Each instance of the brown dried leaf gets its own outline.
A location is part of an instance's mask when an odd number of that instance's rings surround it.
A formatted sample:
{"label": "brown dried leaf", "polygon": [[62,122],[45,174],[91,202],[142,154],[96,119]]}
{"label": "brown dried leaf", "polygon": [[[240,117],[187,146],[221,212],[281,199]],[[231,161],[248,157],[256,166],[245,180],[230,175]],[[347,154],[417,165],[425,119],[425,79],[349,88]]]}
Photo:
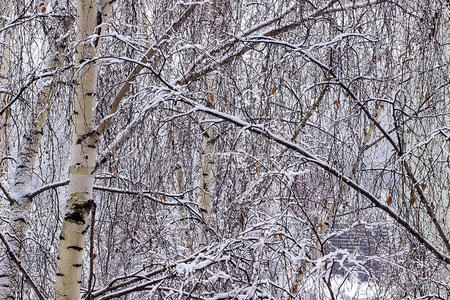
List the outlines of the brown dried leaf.
{"label": "brown dried leaf", "polygon": [[389,206],[392,202],[392,197],[390,196],[388,196],[386,200],[386,204]]}
{"label": "brown dried leaf", "polygon": [[334,100],[333,104],[334,103],[337,109],[338,107],[339,109],[340,103],[340,101],[338,100]]}
{"label": "brown dried leaf", "polygon": [[292,65],[290,76],[292,76],[295,72],[296,68],[295,65]]}
{"label": "brown dried leaf", "polygon": [[276,92],[277,91],[277,87],[275,86],[274,86],[271,91],[271,93],[273,96]]}

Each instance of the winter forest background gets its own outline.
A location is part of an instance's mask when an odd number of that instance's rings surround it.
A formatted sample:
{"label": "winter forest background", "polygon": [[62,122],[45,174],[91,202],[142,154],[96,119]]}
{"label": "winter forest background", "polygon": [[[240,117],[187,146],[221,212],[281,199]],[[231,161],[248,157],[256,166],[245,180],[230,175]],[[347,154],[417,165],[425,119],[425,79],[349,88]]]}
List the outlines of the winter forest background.
{"label": "winter forest background", "polygon": [[450,299],[449,120],[449,0],[226,0],[222,1],[118,0],[0,0],[0,239],[0,298],[5,299],[426,299]]}

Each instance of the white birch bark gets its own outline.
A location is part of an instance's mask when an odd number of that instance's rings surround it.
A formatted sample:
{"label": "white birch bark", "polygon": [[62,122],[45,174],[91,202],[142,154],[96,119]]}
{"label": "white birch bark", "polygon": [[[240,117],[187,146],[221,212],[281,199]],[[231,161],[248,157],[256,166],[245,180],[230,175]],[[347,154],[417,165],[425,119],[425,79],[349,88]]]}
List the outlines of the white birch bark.
{"label": "white birch bark", "polygon": [[[6,237],[12,251],[20,261],[22,257],[22,242],[26,236],[29,220],[31,201],[28,195],[29,189],[32,185],[34,166],[47,118],[48,108],[51,103],[54,86],[54,82],[52,78],[41,79],[38,83],[40,89],[37,95],[36,104],[21,147],[18,152],[16,167],[13,177],[13,181],[9,193],[13,200],[13,204],[9,207],[8,222],[6,229],[8,233]],[[54,71],[61,65],[62,55],[60,51],[64,49],[61,45],[65,43],[65,39],[57,39],[60,35],[60,29],[63,29],[65,34],[70,28],[72,23],[66,19],[59,19],[58,24],[51,24],[52,29],[47,34],[51,41],[44,49],[43,54],[47,56],[43,63],[42,72],[49,72]],[[0,261],[0,294],[5,296],[6,299],[14,299],[15,292],[17,285],[15,281],[18,274],[18,270],[16,264],[7,259]]]}
{"label": "white birch bark", "polygon": [[95,97],[97,82],[97,72],[98,68],[95,63],[83,64],[95,56],[100,42],[98,38],[93,40],[90,36],[94,33],[98,25],[109,17],[112,2],[103,0],[98,3],[94,0],[79,0],[77,10],[77,25],[78,29],[77,38],[79,42],[76,48],[75,65],[78,69],[75,75],[75,93],[73,118],[74,122],[71,159],[69,173],[68,197],[62,231],[60,237],[60,245],[57,266],[56,288],[55,295],[56,299],[75,300],[80,298],[80,292],[83,251],[85,244],[85,236],[88,226],[89,213],[93,203],[92,193],[94,181],[94,171],[96,160],[97,145],[96,136],[90,135],[83,139],[94,127],[94,117]]}
{"label": "white birch bark", "polygon": [[200,188],[199,209],[202,217],[205,223],[205,225],[200,234],[199,245],[201,247],[206,246],[209,242],[210,239],[209,234],[209,230],[211,215],[211,194],[212,190],[211,187],[213,158],[212,155],[213,149],[213,145],[212,136],[214,132],[213,127],[209,126],[202,134],[202,148],[201,165]]}
{"label": "white birch bark", "polygon": [[[188,227],[189,227],[189,224],[186,219],[186,211],[184,206],[182,205],[178,205],[180,206],[177,206],[178,211],[181,221],[182,230],[181,239],[184,244],[186,248],[190,252],[192,249],[192,242],[190,234]],[[180,194],[184,192],[184,182],[183,178],[184,178],[181,164],[178,162],[178,158],[176,158],[176,170],[175,168],[176,175],[177,193]]]}
{"label": "white birch bark", "polygon": [[[8,155],[8,142],[7,129],[9,109],[0,115],[0,183],[4,188],[8,189],[8,162],[2,158]],[[9,66],[10,54],[10,50],[8,46],[10,39],[10,35],[5,31],[0,34],[0,88],[7,86],[7,79],[9,75],[10,65]],[[2,246],[1,248],[0,255],[0,294],[5,295],[5,299],[12,299],[12,295],[10,291],[11,283],[11,269],[12,263],[7,256],[3,252]],[[1,215],[8,215],[8,205],[6,201],[0,201],[0,209]],[[7,98],[6,94],[0,94],[0,107],[3,107],[7,102]],[[6,225],[2,222],[0,222],[0,230],[4,230]]]}
{"label": "white birch bark", "polygon": [[[211,214],[212,174],[212,167],[214,163],[213,158],[213,141],[212,137],[214,134],[214,129],[211,124],[205,122],[205,129],[202,134],[202,145],[200,179],[200,184],[199,211],[205,223],[199,234],[199,246],[202,247],[208,245],[210,241],[209,227],[210,227]],[[213,47],[217,44],[216,40],[218,33],[218,28],[223,24],[215,24],[220,22],[220,20],[215,20],[216,17],[214,11],[216,4],[214,1],[209,8],[209,18],[214,21],[212,22],[209,34],[209,41],[211,41],[211,47]],[[213,107],[213,102],[216,96],[217,88],[217,80],[218,82],[217,74],[213,73],[208,75],[208,79],[207,86],[209,94],[209,99],[207,99],[207,107]]]}
{"label": "white birch bark", "polygon": [[[1,89],[7,86],[10,67],[10,57],[11,53],[9,48],[10,36],[9,32],[5,31],[0,33],[0,89]],[[8,147],[7,130],[9,110],[0,115],[0,179],[3,183],[7,181],[7,162],[3,158],[8,155]],[[6,106],[7,95],[0,93],[0,107]],[[1,12],[8,16],[12,5],[9,1],[4,11]]]}

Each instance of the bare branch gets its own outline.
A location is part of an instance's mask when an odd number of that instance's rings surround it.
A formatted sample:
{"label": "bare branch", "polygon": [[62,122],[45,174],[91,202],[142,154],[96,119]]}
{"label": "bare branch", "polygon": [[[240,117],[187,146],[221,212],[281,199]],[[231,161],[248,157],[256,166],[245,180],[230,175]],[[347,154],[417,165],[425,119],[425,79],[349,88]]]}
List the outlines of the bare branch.
{"label": "bare branch", "polygon": [[8,254],[12,261],[16,264],[18,268],[24,276],[27,282],[32,288],[40,300],[44,300],[49,298],[44,296],[41,292],[28,273],[24,268],[19,260],[15,254],[11,249],[11,247],[8,242],[4,235],[4,233],[0,232],[0,238],[5,246]]}

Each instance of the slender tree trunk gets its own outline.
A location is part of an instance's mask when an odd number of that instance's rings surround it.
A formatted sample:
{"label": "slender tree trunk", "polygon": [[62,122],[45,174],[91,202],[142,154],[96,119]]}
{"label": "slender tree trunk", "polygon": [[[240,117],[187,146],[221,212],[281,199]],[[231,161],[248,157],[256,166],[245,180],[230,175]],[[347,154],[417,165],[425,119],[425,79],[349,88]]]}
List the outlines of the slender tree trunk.
{"label": "slender tree trunk", "polygon": [[[214,129],[212,124],[206,123],[202,135],[202,145],[200,179],[200,188],[199,207],[200,213],[205,223],[200,232],[199,239],[199,245],[200,247],[208,245],[210,241],[209,227],[210,227],[211,214],[212,206],[211,208],[212,179],[213,153],[214,139],[213,141]],[[214,1],[212,2],[208,12],[210,20],[214,20],[211,25],[208,39],[212,47],[217,46],[218,29],[215,25],[219,26],[222,24],[215,24],[217,17],[215,13],[216,6],[219,5]],[[214,100],[216,96],[218,78],[217,74],[213,73],[208,75],[207,80],[207,86],[209,95],[207,101],[207,106],[212,108]]]}
{"label": "slender tree trunk", "polygon": [[[10,110],[6,110],[3,114],[0,115],[0,184],[6,189],[8,189],[8,162],[5,158],[8,154],[8,136],[7,134],[8,118]],[[8,256],[3,254],[3,247],[0,247],[0,294],[5,296],[5,299],[13,299],[14,294],[12,292],[13,273],[12,271],[14,267]],[[0,87],[6,86],[8,81],[7,79],[9,75],[10,51],[8,46],[10,38],[10,35],[6,32],[2,32],[0,35],[0,60]],[[4,215],[8,215],[8,205],[6,201],[1,201],[0,206],[0,212]],[[6,94],[0,94],[0,107],[6,105],[8,98]],[[6,229],[6,224],[0,221],[0,230],[2,231]]]}
{"label": "slender tree trunk", "polygon": [[[48,108],[51,103],[54,86],[54,80],[51,78],[40,79],[40,83],[41,88],[37,95],[37,101],[21,147],[18,154],[15,172],[13,176],[13,181],[9,192],[13,200],[9,209],[7,231],[6,239],[12,251],[20,261],[22,257],[22,244],[27,232],[29,220],[31,201],[28,197],[29,189],[32,185],[34,166],[47,118]],[[57,52],[65,48],[60,45],[66,40],[58,40],[59,35],[59,30],[62,29],[66,32],[70,29],[70,22],[61,18],[59,24],[52,24],[50,29],[47,34],[51,41],[45,49],[44,53],[47,57],[44,62],[42,72],[48,72],[55,71],[60,64],[63,53]],[[15,282],[18,274],[17,266],[9,260],[2,260],[0,263],[0,294],[5,296],[6,299],[14,299],[15,292],[17,285]],[[8,61],[8,57],[4,56],[5,61],[5,65]]]}
{"label": "slender tree trunk", "polygon": [[[10,35],[8,31],[4,31],[0,33],[0,89],[6,86],[8,82],[9,73],[10,69],[10,48],[9,50]],[[0,179],[3,183],[7,182],[7,161],[3,158],[8,155],[8,139],[7,132],[9,109],[2,114],[0,114]],[[0,93],[0,108],[7,104],[8,95]],[[9,1],[4,12],[6,16],[8,16],[12,3]],[[2,202],[0,205],[4,206]]]}
{"label": "slender tree trunk", "polygon": [[85,237],[88,227],[89,214],[93,204],[93,197],[92,193],[94,181],[94,173],[97,151],[97,142],[95,134],[84,138],[94,127],[95,94],[97,89],[97,66],[94,62],[83,65],[83,63],[95,57],[100,41],[98,37],[94,39],[90,37],[96,30],[98,25],[109,17],[112,1],[100,1],[100,8],[95,0],[79,0],[77,10],[77,25],[78,29],[77,38],[80,43],[76,46],[75,63],[77,70],[75,77],[75,93],[73,118],[74,122],[71,159],[69,173],[68,197],[62,231],[60,237],[60,245],[57,265],[56,292],[56,299],[75,300],[80,299],[80,292],[83,251],[85,244]]}
{"label": "slender tree trunk", "polygon": [[211,188],[212,170],[213,160],[212,155],[213,147],[212,136],[214,132],[213,127],[209,126],[203,133],[202,138],[202,149],[200,183],[200,189],[199,209],[202,217],[205,222],[205,225],[201,232],[200,237],[199,246],[201,247],[207,245],[209,242],[209,230],[211,215]]}

